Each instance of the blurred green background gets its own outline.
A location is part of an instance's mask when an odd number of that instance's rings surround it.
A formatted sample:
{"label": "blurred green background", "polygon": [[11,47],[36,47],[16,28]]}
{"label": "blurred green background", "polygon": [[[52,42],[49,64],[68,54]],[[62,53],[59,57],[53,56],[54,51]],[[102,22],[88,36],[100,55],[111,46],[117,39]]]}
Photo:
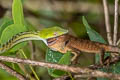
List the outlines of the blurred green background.
{"label": "blurred green background", "polygon": [[[105,25],[104,18],[104,13],[103,9],[102,0],[22,0],[23,5],[24,9],[24,15],[25,21],[29,30],[29,31],[33,31],[40,30],[47,27],[58,26],[69,30],[69,34],[70,34],[79,38],[88,39],[89,39],[85,29],[85,27],[82,22],[82,16],[85,16],[90,26],[99,33],[100,33],[105,40],[107,40],[106,37]],[[41,41],[29,41],[27,45],[23,48],[24,52],[27,54],[28,58],[40,61],[45,61],[45,54],[47,50],[47,46]],[[11,18],[12,16],[11,14],[12,0],[0,0],[0,25],[4,22],[6,18]],[[83,66],[81,67],[87,66],[94,63],[94,55],[85,53],[86,54],[81,54],[79,58],[79,62],[77,66]],[[41,80],[50,80],[54,78],[50,76],[49,75],[46,68],[40,67],[34,67],[34,68],[40,79]],[[0,79],[3,80],[15,80],[17,79],[6,72],[4,70],[0,69]],[[114,14],[114,0],[110,0],[108,1],[109,5],[110,15],[111,26],[113,26],[113,22],[114,22],[113,18]],[[32,72],[29,68],[28,66],[25,66],[26,71],[24,71],[28,74],[33,76],[34,77]],[[9,66],[15,67],[14,69],[18,70],[21,69],[20,66],[15,66],[17,64],[14,64],[14,66],[12,64],[6,63],[10,65]],[[15,53],[11,53],[10,56],[14,56]],[[22,55],[18,54],[15,56],[19,57]],[[22,71],[20,70],[22,74],[24,72],[22,69]],[[32,54],[33,53],[35,54]]]}

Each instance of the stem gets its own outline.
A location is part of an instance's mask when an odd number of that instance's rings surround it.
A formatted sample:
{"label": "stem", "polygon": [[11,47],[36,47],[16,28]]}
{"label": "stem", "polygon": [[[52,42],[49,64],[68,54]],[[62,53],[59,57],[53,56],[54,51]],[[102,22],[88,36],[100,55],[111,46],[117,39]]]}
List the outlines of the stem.
{"label": "stem", "polygon": [[[40,80],[36,73],[31,65],[29,66],[37,80]],[[23,55],[26,60],[27,58],[27,57],[22,49],[20,50]]]}
{"label": "stem", "polygon": [[118,25],[118,4],[119,0],[115,0],[115,7],[114,20],[114,29],[113,42],[114,46],[116,46],[117,38]]}
{"label": "stem", "polygon": [[1,62],[0,63],[0,68],[4,69],[5,70],[12,75],[16,77],[20,80],[26,80],[24,76],[21,74],[17,72],[8,66],[4,64]]}
{"label": "stem", "polygon": [[9,62],[18,63],[27,64],[35,66],[39,66],[48,68],[52,68],[66,71],[68,72],[77,73],[84,74],[82,75],[86,74],[92,77],[99,77],[113,79],[119,79],[120,80],[120,74],[117,74],[113,73],[115,74],[111,73],[103,72],[98,70],[94,70],[87,68],[76,67],[64,65],[49,63],[45,62],[35,61],[27,59],[23,59],[15,58],[4,56],[0,56],[0,60]]}
{"label": "stem", "polygon": [[105,23],[106,27],[107,37],[109,44],[112,45],[112,40],[111,31],[111,27],[110,22],[108,9],[107,0],[103,0],[103,5],[105,18]]}

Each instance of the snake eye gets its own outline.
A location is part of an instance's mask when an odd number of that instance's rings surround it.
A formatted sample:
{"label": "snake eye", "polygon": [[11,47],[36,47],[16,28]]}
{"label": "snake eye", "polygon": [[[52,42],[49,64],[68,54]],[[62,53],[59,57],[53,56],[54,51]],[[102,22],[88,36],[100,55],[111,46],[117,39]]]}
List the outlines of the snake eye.
{"label": "snake eye", "polygon": [[56,32],[55,31],[53,35],[56,36],[59,34]]}

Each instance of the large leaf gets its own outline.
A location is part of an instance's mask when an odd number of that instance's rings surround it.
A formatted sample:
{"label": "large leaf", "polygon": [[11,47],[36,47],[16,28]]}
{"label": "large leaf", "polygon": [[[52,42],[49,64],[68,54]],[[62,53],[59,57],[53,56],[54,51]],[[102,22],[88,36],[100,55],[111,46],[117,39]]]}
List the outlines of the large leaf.
{"label": "large leaf", "polygon": [[57,63],[63,55],[63,54],[59,52],[53,51],[50,49],[48,49],[46,53],[46,61],[49,62]]}
{"label": "large leaf", "polygon": [[[9,26],[3,30],[0,40],[2,45],[3,44],[7,42],[7,41],[11,39],[11,37],[18,33],[25,31],[26,31],[26,30],[25,26],[22,26],[18,24],[13,24]],[[14,51],[24,46],[25,44],[26,43],[22,43],[16,46],[16,47],[12,49]]]}
{"label": "large leaf", "polygon": [[[69,52],[65,54],[64,55],[58,52],[50,50],[49,48],[46,54],[46,61],[48,62],[62,64],[69,65],[70,64],[71,54]],[[63,71],[54,69],[48,69],[48,72],[51,76],[55,77],[59,77],[65,74],[67,72]]]}
{"label": "large leaf", "polygon": [[102,43],[106,43],[106,42],[101,35],[91,28],[87,22],[84,16],[83,15],[82,21],[83,19],[83,23],[87,31],[87,35],[88,34],[91,41],[101,42]]}
{"label": "large leaf", "polygon": [[[70,52],[67,52],[67,53],[63,55],[61,59],[59,60],[58,64],[70,65],[68,64],[70,64],[71,56]],[[67,72],[59,70],[53,70],[52,75],[55,77],[59,77],[67,73]]]}
{"label": "large leaf", "polygon": [[[48,49],[46,53],[46,61],[49,62],[54,63],[58,63],[60,59],[63,55],[64,54],[54,51],[53,51],[50,49]],[[48,69],[48,73],[52,76],[56,76],[53,74],[54,69]]]}
{"label": "large leaf", "polygon": [[10,75],[9,73],[4,70],[0,68],[0,79],[3,80],[19,80],[14,76]]}
{"label": "large leaf", "polygon": [[[101,35],[91,28],[87,22],[87,21],[83,15],[82,21],[83,19],[83,23],[87,31],[87,33],[91,41],[93,41],[102,43],[106,43],[106,42],[102,37]],[[96,55],[96,62],[98,63],[100,59],[99,55],[97,53]]]}
{"label": "large leaf", "polygon": [[65,53],[59,61],[58,63],[61,64],[69,65],[71,61],[71,54],[72,53],[68,52],[66,53]]}
{"label": "large leaf", "polygon": [[12,24],[13,24],[13,20],[6,18],[5,19],[4,17],[3,22],[0,27],[0,36],[1,38],[2,31],[7,27]]}
{"label": "large leaf", "polygon": [[[5,44],[8,40],[10,40],[12,36],[16,35],[18,33],[26,31],[26,27],[24,25],[24,21],[23,10],[21,0],[13,0],[12,8],[12,12],[13,20],[14,24],[7,26],[7,25],[6,23],[5,26],[6,26],[3,31],[3,29],[0,30],[2,30],[1,39],[0,37],[1,43],[1,44]],[[26,44],[22,43],[20,44],[11,50],[13,50],[14,51],[20,48]]]}
{"label": "large leaf", "polygon": [[12,13],[14,24],[17,24],[24,25],[24,22],[23,9],[21,0],[13,0],[12,9]]}
{"label": "large leaf", "polygon": [[[102,37],[101,35],[91,28],[89,24],[88,25],[87,21],[83,15],[82,21],[83,19],[83,24],[85,25],[87,32],[88,35],[91,41],[94,41],[102,43],[106,43],[106,42]],[[97,53],[95,59],[97,60],[95,60],[97,64],[99,62],[100,58],[98,54]],[[97,78],[97,80],[106,80],[108,79],[102,78]],[[109,70],[104,69],[100,69],[103,71],[108,72]],[[110,54],[105,54],[105,56],[108,56]]]}

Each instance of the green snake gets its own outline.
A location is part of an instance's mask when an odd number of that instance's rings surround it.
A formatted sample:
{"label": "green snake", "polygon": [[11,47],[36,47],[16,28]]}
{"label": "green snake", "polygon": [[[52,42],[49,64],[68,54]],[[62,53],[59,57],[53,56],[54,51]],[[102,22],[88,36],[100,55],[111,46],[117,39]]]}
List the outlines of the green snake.
{"label": "green snake", "polygon": [[64,29],[63,29],[59,27],[52,27],[50,28],[46,28],[42,30],[35,32],[23,32],[19,33],[14,36],[4,44],[2,45],[1,45],[0,49],[0,53],[2,53],[10,49],[16,45],[22,42],[32,40],[42,40],[47,46],[47,41],[46,40],[50,38],[56,37],[67,33],[69,31]]}

